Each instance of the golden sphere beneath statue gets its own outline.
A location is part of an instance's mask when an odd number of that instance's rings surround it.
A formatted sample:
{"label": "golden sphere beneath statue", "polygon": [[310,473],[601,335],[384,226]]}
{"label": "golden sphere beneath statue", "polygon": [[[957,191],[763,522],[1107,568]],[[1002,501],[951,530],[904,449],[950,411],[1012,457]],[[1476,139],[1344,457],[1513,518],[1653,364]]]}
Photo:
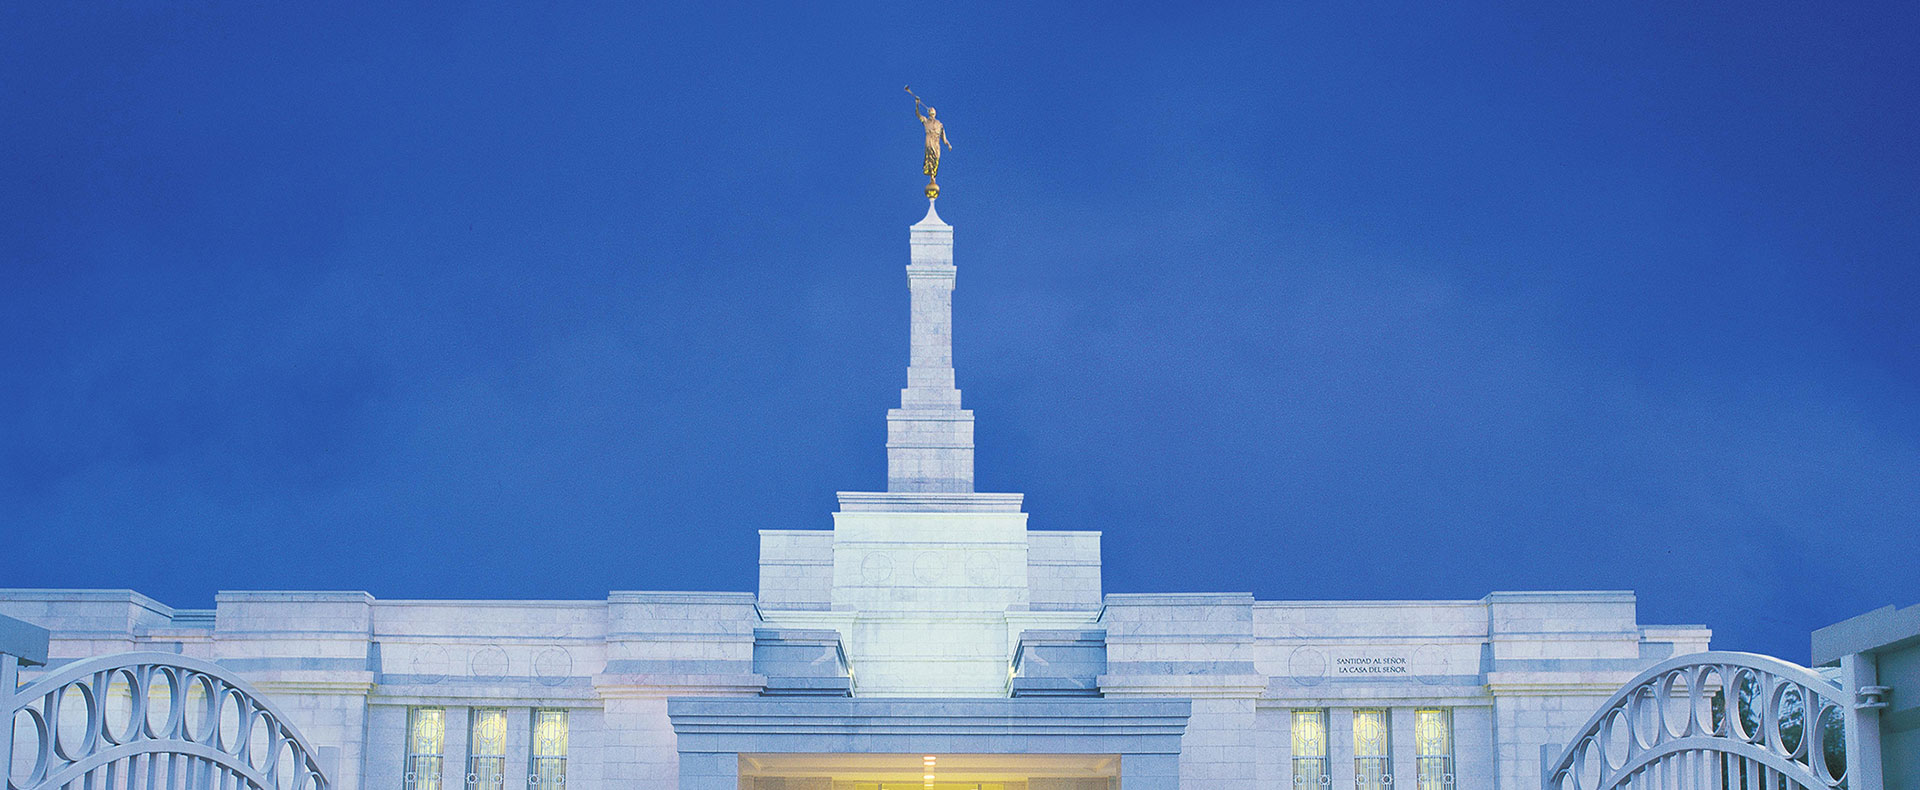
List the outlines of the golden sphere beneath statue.
{"label": "golden sphere beneath statue", "polygon": [[934,183],[930,182],[925,188],[924,192],[929,199],[936,199],[939,194],[939,187]]}

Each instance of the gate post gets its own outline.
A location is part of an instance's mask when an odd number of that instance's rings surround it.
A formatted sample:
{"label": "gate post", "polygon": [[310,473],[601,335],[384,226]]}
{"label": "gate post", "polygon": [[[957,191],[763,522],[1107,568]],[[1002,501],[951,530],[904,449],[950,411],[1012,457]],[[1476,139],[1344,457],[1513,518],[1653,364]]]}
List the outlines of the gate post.
{"label": "gate post", "polygon": [[1847,785],[1856,790],[1883,790],[1885,783],[1880,756],[1880,706],[1859,695],[1862,688],[1878,688],[1880,681],[1878,663],[1872,654],[1848,654],[1839,656],[1839,687],[1852,705],[1847,705]]}
{"label": "gate post", "polygon": [[1545,743],[1540,748],[1540,773],[1542,790],[1554,790],[1553,775],[1554,769],[1562,750],[1562,745],[1554,743]]}
{"label": "gate post", "polygon": [[1882,790],[1890,785],[1907,789],[1920,773],[1920,727],[1914,727],[1912,713],[1920,710],[1920,637],[1920,604],[1902,608],[1887,606],[1814,631],[1811,638],[1812,658],[1816,665],[1839,667],[1846,725],[1848,783],[1851,790]]}
{"label": "gate post", "polygon": [[1843,693],[1850,704],[1845,712],[1846,770],[1850,788],[1854,790],[1884,790],[1879,706],[1861,695],[1862,689],[1877,688],[1877,662],[1874,654],[1852,653],[1839,658]]}
{"label": "gate post", "polygon": [[11,704],[18,688],[18,666],[20,659],[8,652],[8,647],[0,644],[0,702],[6,703],[0,706],[0,710],[8,711],[4,727],[0,729],[0,773],[0,783],[10,782],[13,768],[13,739],[16,726]]}

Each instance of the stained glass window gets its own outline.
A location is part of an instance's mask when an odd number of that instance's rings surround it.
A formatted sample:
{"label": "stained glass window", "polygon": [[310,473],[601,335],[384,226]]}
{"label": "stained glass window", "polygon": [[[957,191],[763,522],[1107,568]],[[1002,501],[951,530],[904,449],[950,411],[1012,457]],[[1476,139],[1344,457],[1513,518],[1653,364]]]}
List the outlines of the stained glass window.
{"label": "stained glass window", "polygon": [[1293,710],[1291,727],[1293,779],[1296,788],[1316,788],[1329,785],[1327,731],[1327,715],[1325,709]]}
{"label": "stained glass window", "polygon": [[1390,739],[1389,715],[1386,709],[1356,709],[1353,713],[1353,736],[1356,790],[1387,790],[1392,782],[1389,745]]}
{"label": "stained glass window", "polygon": [[409,710],[406,759],[403,783],[404,790],[439,790],[442,786],[442,765],[444,750],[444,710],[440,708],[418,707]]}
{"label": "stained glass window", "polygon": [[506,741],[506,710],[494,708],[481,708],[472,710],[470,723],[468,783],[478,790],[498,790],[504,786]]}
{"label": "stained glass window", "polygon": [[1420,709],[1415,712],[1415,743],[1418,790],[1453,790],[1454,776],[1451,760],[1453,743],[1451,713],[1450,709]]}
{"label": "stained glass window", "polygon": [[567,710],[539,709],[533,712],[532,732],[531,767],[529,778],[529,790],[559,790],[565,786],[569,735]]}

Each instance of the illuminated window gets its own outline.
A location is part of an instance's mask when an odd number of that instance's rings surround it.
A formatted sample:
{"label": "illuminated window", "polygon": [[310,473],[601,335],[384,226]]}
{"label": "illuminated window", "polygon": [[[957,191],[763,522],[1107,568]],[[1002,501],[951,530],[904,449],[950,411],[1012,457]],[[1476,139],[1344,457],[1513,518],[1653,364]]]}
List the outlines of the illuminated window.
{"label": "illuminated window", "polygon": [[1454,783],[1452,760],[1453,743],[1451,713],[1449,709],[1420,709],[1415,712],[1415,745],[1418,790],[1452,790]]}
{"label": "illuminated window", "polygon": [[1293,710],[1291,727],[1293,780],[1296,787],[1315,788],[1329,785],[1327,730],[1327,714],[1325,710]]}
{"label": "illuminated window", "polygon": [[1356,790],[1386,790],[1391,784],[1388,711],[1381,709],[1358,709],[1353,712],[1353,736]]}
{"label": "illuminated window", "polygon": [[468,784],[479,790],[498,790],[504,786],[505,775],[506,713],[505,709],[483,708],[472,710],[470,722]]}
{"label": "illuminated window", "polygon": [[569,736],[567,710],[540,709],[534,711],[532,727],[531,768],[529,778],[529,790],[559,790],[565,786]]}
{"label": "illuminated window", "polygon": [[444,710],[440,708],[415,707],[409,710],[406,760],[403,786],[405,790],[440,790],[442,786],[442,766],[444,750]]}

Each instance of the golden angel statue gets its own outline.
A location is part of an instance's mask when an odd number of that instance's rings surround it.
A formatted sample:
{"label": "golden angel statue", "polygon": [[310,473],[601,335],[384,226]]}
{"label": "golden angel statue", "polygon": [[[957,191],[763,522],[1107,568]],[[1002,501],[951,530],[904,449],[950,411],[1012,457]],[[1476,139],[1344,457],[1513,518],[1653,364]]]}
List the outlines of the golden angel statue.
{"label": "golden angel statue", "polygon": [[922,123],[925,134],[925,150],[923,172],[930,178],[924,193],[931,199],[938,197],[939,189],[935,180],[940,164],[943,143],[948,150],[953,148],[944,131],[944,125],[937,117],[937,111],[933,107],[924,105],[921,99],[911,91],[910,86],[905,89],[909,94],[914,96],[916,107],[916,115]]}

